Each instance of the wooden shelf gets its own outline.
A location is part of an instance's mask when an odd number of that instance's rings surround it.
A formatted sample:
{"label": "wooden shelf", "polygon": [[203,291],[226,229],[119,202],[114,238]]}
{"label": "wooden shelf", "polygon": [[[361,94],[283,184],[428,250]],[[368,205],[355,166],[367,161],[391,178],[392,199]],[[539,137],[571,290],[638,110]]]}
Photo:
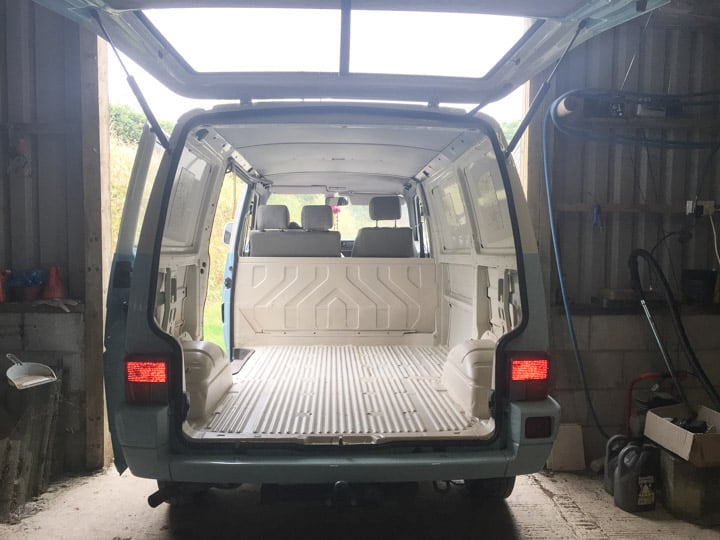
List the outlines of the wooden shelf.
{"label": "wooden shelf", "polygon": [[[0,303],[0,313],[45,313],[66,314],[66,312],[59,308],[45,304],[37,304],[30,302],[7,302],[3,303]],[[69,305],[67,306],[71,313],[85,313],[85,304],[81,302],[77,305]]]}

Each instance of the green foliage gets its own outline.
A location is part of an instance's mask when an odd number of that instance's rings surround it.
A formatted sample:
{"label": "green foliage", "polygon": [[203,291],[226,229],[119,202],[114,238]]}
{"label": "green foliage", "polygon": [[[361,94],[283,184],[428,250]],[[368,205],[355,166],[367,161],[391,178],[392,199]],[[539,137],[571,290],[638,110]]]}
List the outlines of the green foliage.
{"label": "green foliage", "polygon": [[520,119],[516,119],[508,122],[501,122],[501,128],[505,136],[507,141],[510,141],[520,124]]}
{"label": "green foliage", "polygon": [[[110,105],[110,129],[113,136],[118,140],[127,144],[138,144],[143,128],[147,121],[143,113],[136,110],[127,105]],[[160,125],[166,133],[170,133],[175,125],[171,122],[159,120]]]}

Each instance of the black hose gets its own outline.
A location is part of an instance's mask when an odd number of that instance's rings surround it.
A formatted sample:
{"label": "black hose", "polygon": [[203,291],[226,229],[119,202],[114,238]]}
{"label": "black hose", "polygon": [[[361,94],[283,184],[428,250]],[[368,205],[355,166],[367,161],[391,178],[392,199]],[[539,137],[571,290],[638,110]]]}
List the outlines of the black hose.
{"label": "black hose", "polygon": [[[645,294],[641,284],[638,266],[638,258],[644,259],[660,280],[660,284],[664,299],[669,309],[673,324],[680,339],[680,343],[696,376],[700,381],[704,389],[713,402],[716,409],[720,409],[720,396],[707,376],[700,363],[690,343],[680,316],[676,301],[665,275],[657,261],[650,253],[643,249],[636,249],[630,254],[629,263],[632,287],[636,292],[647,313]],[[676,379],[672,366],[668,364],[668,370],[673,377],[673,380],[679,388],[679,383]],[[652,326],[652,321],[649,317],[649,321]]]}
{"label": "black hose", "polygon": [[[575,96],[586,97],[605,98],[609,100],[633,98],[639,103],[646,99],[658,99],[663,100],[678,99],[686,97],[692,97],[697,94],[692,94],[684,96],[676,95],[662,95],[642,94],[620,91],[612,91],[596,89],[589,90],[571,90],[561,95],[550,108],[550,118],[556,129],[565,135],[579,137],[591,141],[603,143],[638,145],[671,149],[717,149],[719,143],[714,140],[704,140],[692,142],[664,139],[659,139],[621,135],[615,133],[603,134],[597,129],[593,129],[574,127],[558,118],[557,105],[569,97]],[[613,128],[627,129],[620,123]],[[715,154],[716,150],[712,151],[711,157]],[[710,95],[717,95],[713,91]],[[718,98],[715,103],[720,103]]]}
{"label": "black hose", "polygon": [[544,172],[550,231],[560,290],[570,338],[581,383],[583,388],[587,406],[596,428],[605,439],[609,438],[608,433],[603,429],[592,401],[586,378],[582,359],[578,344],[572,316],[570,310],[563,274],[557,237],[551,193],[549,167],[549,156],[547,140],[547,134],[549,123],[550,111],[554,110],[560,101],[556,100],[546,114],[543,121],[542,142],[542,149]]}

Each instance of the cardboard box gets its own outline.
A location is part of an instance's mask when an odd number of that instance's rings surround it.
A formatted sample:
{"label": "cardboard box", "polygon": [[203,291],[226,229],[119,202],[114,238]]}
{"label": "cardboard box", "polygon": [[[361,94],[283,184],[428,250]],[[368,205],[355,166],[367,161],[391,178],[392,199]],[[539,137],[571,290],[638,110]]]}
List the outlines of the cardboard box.
{"label": "cardboard box", "polygon": [[720,466],[720,413],[701,405],[697,411],[697,419],[706,421],[712,432],[701,434],[695,434],[671,423],[672,418],[688,417],[692,413],[683,405],[674,405],[652,409],[648,411],[644,431],[645,436],[694,465],[698,467],[715,467]]}

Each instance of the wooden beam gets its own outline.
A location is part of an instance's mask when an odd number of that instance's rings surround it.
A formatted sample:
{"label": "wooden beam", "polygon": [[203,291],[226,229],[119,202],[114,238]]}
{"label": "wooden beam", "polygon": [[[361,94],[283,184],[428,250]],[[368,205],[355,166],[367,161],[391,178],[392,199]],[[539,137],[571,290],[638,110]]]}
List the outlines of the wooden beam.
{"label": "wooden beam", "polygon": [[84,200],[85,246],[85,370],[86,392],[86,465],[90,470],[108,465],[110,457],[103,379],[103,347],[104,309],[110,258],[110,232],[109,151],[109,113],[107,89],[107,54],[105,42],[81,28],[79,44],[81,93],[82,169]]}

